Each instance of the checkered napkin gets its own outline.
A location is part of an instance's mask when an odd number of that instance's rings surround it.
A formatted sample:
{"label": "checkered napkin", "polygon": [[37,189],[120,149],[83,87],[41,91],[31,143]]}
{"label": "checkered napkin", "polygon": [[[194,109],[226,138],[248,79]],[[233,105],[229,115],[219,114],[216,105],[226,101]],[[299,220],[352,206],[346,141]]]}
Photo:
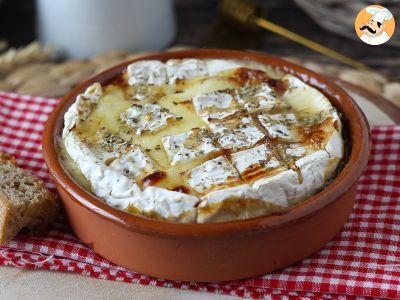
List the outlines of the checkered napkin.
{"label": "checkered napkin", "polygon": [[[338,295],[400,298],[400,127],[392,126],[379,126],[372,129],[373,146],[371,159],[359,183],[356,205],[352,214],[341,232],[321,250],[300,263],[274,273],[250,279],[230,282],[207,284],[191,282],[178,282],[148,277],[115,265],[101,257],[81,243],[71,231],[66,222],[65,217],[61,215],[52,230],[40,236],[19,236],[7,245],[0,248],[0,265],[75,272],[84,275],[103,279],[182,289],[186,289],[255,298],[271,298],[284,296],[330,298]],[[44,124],[49,114],[57,104],[58,100],[0,92],[0,150],[15,155],[20,166],[34,172],[44,180],[49,188],[55,189],[44,163],[41,150],[41,137]]]}

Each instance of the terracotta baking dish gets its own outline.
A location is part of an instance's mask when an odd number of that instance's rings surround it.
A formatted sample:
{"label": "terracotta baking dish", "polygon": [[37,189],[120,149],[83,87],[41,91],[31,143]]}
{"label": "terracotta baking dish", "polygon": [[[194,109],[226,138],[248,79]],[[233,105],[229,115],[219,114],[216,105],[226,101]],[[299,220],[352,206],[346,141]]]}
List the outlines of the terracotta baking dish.
{"label": "terracotta baking dish", "polygon": [[240,221],[212,224],[180,224],[157,221],[135,216],[110,206],[83,189],[68,175],[59,160],[57,143],[63,124],[63,114],[74,101],[77,95],[93,82],[107,83],[120,73],[130,62],[123,63],[89,79],[71,92],[62,100],[50,117],[45,128],[43,140],[43,149],[46,162],[55,182],[73,230],[82,241],[101,255],[119,265],[147,275],[169,279],[191,281],[216,281],[231,280],[255,276],[276,270],[299,261],[321,248],[336,235],[348,218],[354,204],[358,179],[366,166],[370,151],[370,138],[368,124],[362,112],[348,94],[324,77],[313,72],[278,58],[257,53],[226,50],[191,50],[156,54],[145,58],[165,61],[172,58],[218,58],[249,59],[274,66],[299,77],[307,83],[323,92],[343,115],[347,140],[347,162],[340,173],[328,187],[310,199],[279,214]]}

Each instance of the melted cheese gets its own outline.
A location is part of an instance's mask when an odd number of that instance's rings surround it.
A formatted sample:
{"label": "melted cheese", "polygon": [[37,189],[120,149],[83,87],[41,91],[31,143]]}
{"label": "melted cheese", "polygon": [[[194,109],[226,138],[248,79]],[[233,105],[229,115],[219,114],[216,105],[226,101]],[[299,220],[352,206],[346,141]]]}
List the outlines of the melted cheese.
{"label": "melted cheese", "polygon": [[[94,84],[81,94],[66,113],[63,134],[64,157],[74,178],[93,193],[110,204],[133,213],[153,218],[182,222],[218,222],[249,218],[271,213],[308,198],[318,192],[335,173],[336,168],[344,154],[339,115],[324,95],[292,75],[272,72],[270,67],[255,63],[221,60],[183,59],[164,62],[156,61],[140,61],[129,65],[124,76],[128,84],[119,86]],[[287,90],[277,92],[277,86],[288,86]],[[245,78],[254,74],[259,78]]]}
{"label": "melted cheese", "polygon": [[214,76],[217,75],[222,72],[238,68],[242,66],[242,64],[232,61],[217,59],[212,59],[206,61],[208,72],[210,76]]}
{"label": "melted cheese", "polygon": [[323,111],[328,111],[332,109],[332,105],[329,101],[322,93],[306,84],[298,78],[292,75],[286,74],[282,79],[287,82],[288,88],[284,94],[282,98],[294,108],[294,110],[303,116],[307,116],[319,114]]}

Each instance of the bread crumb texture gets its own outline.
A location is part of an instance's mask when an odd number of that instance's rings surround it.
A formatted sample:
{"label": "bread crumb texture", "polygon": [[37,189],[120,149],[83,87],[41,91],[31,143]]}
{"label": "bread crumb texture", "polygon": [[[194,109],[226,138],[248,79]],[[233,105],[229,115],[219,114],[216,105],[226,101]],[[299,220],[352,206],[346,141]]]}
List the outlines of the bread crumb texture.
{"label": "bread crumb texture", "polygon": [[44,185],[41,179],[27,171],[17,167],[15,158],[8,154],[0,153],[0,244],[4,244],[12,239],[22,230],[26,230],[30,233],[36,233],[45,229],[55,220],[58,210],[58,204],[54,196]]}

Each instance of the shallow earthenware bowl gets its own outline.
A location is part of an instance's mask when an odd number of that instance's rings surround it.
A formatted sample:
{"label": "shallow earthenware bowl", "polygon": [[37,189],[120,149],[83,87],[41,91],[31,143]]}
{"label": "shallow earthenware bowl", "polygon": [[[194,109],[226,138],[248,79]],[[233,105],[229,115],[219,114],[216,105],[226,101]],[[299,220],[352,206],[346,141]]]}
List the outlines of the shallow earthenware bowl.
{"label": "shallow earthenware bowl", "polygon": [[188,50],[190,51],[167,52],[141,58],[165,61],[172,58],[205,58],[248,59],[274,66],[279,69],[297,76],[326,95],[332,103],[342,114],[347,155],[343,169],[328,187],[313,197],[278,214],[245,220],[210,224],[182,224],[153,220],[133,215],[110,206],[79,186],[66,171],[60,161],[58,143],[63,125],[63,116],[78,94],[95,81],[105,84],[121,73],[131,61],[118,65],[87,80],[64,97],[51,115],[46,125],[43,140],[44,157],[55,182],[71,226],[76,235],[86,244],[108,260],[127,268],[144,274],[168,279],[205,282],[231,280],[251,277],[273,271],[288,266],[305,258],[321,248],[339,232],[351,212],[355,200],[357,183],[362,172],[367,164],[370,151],[370,138],[368,124],[363,114],[349,95],[327,78],[284,60],[258,53],[226,50]]}

